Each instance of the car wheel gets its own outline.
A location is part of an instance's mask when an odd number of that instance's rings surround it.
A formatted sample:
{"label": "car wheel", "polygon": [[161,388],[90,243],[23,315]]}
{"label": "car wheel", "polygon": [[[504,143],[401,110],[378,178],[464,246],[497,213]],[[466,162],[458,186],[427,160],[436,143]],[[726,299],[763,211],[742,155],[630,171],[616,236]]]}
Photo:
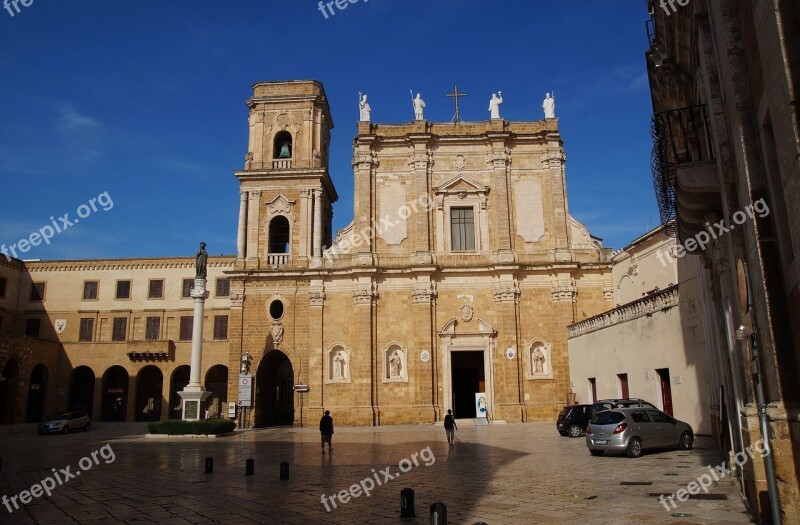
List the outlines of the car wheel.
{"label": "car wheel", "polygon": [[569,436],[575,438],[580,436],[582,432],[582,429],[577,425],[572,425],[569,429]]}
{"label": "car wheel", "polygon": [[84,425],[83,430],[88,432],[90,429],[91,423],[89,422],[87,422],[85,426]]}
{"label": "car wheel", "polygon": [[681,436],[679,443],[679,448],[682,450],[691,450],[693,446],[693,440],[692,435],[688,432],[684,432]]}
{"label": "car wheel", "polygon": [[64,434],[68,434],[70,430],[68,425],[65,425],[62,430],[63,435]]}
{"label": "car wheel", "polygon": [[605,453],[604,452],[603,450],[598,450],[590,449],[590,454],[593,456],[601,456]]}
{"label": "car wheel", "polygon": [[629,458],[639,458],[642,454],[642,444],[640,438],[631,438],[631,439],[627,448],[626,453]]}

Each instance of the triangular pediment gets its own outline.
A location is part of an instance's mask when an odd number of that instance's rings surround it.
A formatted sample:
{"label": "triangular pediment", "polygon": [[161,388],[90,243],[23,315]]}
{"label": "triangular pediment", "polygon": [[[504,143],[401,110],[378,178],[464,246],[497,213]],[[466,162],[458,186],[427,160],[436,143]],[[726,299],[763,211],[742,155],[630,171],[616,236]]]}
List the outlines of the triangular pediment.
{"label": "triangular pediment", "polygon": [[490,188],[479,183],[465,176],[459,175],[438,187],[433,190],[437,193],[456,193],[461,192],[485,194],[488,193]]}
{"label": "triangular pediment", "polygon": [[271,214],[281,213],[283,214],[290,213],[295,202],[295,201],[288,199],[281,194],[279,194],[271,200],[266,203],[267,208]]}

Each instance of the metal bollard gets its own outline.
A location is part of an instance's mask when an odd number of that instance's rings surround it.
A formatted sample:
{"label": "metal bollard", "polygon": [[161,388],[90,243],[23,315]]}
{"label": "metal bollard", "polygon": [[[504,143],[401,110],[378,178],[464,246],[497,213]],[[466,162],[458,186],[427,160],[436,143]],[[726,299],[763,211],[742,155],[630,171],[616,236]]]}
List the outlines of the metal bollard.
{"label": "metal bollard", "polygon": [[209,473],[213,473],[213,458],[208,456],[205,460],[205,468],[204,472],[207,474]]}
{"label": "metal bollard", "polygon": [[247,459],[246,462],[246,470],[245,475],[248,476],[254,475],[254,460],[252,459]]}
{"label": "metal bollard", "polygon": [[289,480],[289,463],[287,462],[281,462],[280,465],[280,480]]}
{"label": "metal bollard", "polygon": [[430,507],[430,525],[447,525],[447,508],[445,504],[441,502],[434,502]]}
{"label": "metal bollard", "polygon": [[405,488],[401,490],[401,517],[405,518],[408,517],[415,517],[415,510],[414,491],[410,488]]}

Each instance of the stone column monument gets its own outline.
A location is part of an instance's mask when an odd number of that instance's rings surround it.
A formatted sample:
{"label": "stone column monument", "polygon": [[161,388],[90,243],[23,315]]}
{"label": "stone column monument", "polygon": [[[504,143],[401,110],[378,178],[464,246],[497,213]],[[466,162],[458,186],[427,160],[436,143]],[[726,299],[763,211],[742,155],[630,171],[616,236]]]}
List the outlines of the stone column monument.
{"label": "stone column monument", "polygon": [[192,340],[192,348],[190,372],[190,381],[179,394],[182,399],[182,420],[205,420],[205,401],[212,393],[205,390],[201,382],[201,371],[203,335],[204,303],[209,294],[206,289],[207,265],[208,256],[205,248],[206,244],[201,241],[199,250],[196,255],[196,274],[194,286],[190,293],[194,300],[194,310]]}

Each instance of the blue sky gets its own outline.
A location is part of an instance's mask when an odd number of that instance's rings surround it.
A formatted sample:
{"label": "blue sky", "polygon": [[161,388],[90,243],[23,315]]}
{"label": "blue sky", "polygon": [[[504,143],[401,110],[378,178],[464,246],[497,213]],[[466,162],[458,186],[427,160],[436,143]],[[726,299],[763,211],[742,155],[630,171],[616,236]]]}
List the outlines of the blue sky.
{"label": "blue sky", "polygon": [[453,113],[452,101],[444,96],[456,85],[470,96],[461,100],[463,120],[485,120],[492,91],[503,90],[502,116],[509,120],[539,120],[544,93],[554,90],[566,154],[569,211],[610,247],[619,248],[657,224],[658,216],[649,167],[651,109],[644,62],[646,2],[626,0],[557,2],[534,0],[359,0],[326,19],[312,0],[257,1],[161,0],[35,0],[13,16],[0,9],[0,243],[13,244],[67,213],[74,219],[79,206],[107,191],[113,203],[111,210],[95,212],[23,257],[45,259],[193,255],[200,239],[207,241],[210,254],[235,254],[239,196],[234,170],[241,169],[247,148],[247,100],[255,81],[316,78],[325,84],[336,127],[332,133],[331,174],[341,199],[334,205],[334,231],[352,220],[352,140],[356,132],[358,90],[368,93],[374,122],[404,122],[413,119],[408,90],[424,94],[428,120],[449,121]]}

